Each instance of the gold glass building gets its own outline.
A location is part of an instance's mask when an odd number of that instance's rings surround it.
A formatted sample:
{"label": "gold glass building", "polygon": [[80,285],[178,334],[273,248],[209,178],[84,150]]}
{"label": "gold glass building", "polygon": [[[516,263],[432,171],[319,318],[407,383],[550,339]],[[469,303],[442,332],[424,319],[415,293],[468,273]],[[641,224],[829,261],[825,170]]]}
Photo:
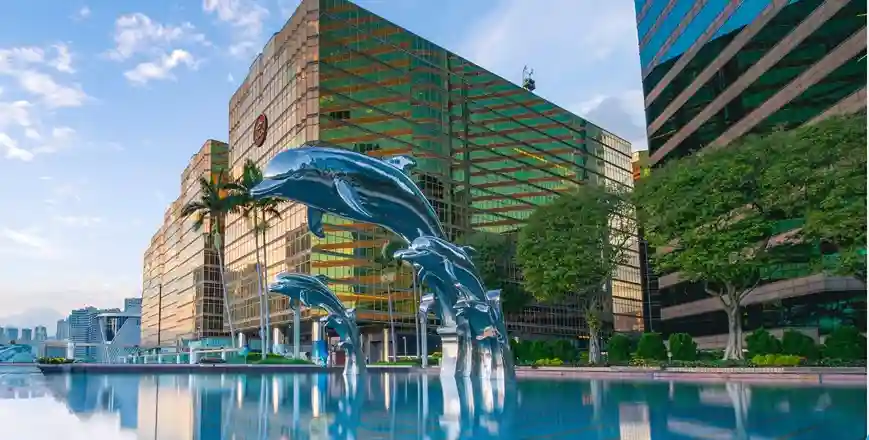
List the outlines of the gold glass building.
{"label": "gold glass building", "polygon": [[186,204],[201,197],[200,177],[214,181],[226,172],[228,161],[228,144],[209,139],[192,158],[181,176],[180,196],[165,210],[163,223],[153,237],[144,257],[143,268],[141,342],[142,347],[174,345],[182,341],[228,335],[224,330],[224,309],[217,255],[207,231],[212,229],[211,219],[207,219],[200,231],[193,231],[194,218],[184,218],[179,215]]}
{"label": "gold glass building", "polygon": [[[502,78],[345,0],[304,0],[283,28],[275,34],[252,64],[248,75],[230,101],[230,167],[236,177],[248,158],[263,166],[280,151],[317,139],[377,157],[405,154],[414,156],[419,162],[413,176],[436,210],[450,238],[455,239],[474,229],[506,234],[518,231],[533,210],[564,191],[582,183],[600,184],[606,182],[632,188],[631,147],[626,141]],[[390,237],[374,226],[327,216],[325,240],[309,235],[305,206],[286,203],[281,219],[272,219],[265,246],[265,263],[269,279],[283,270],[322,274],[335,281],[330,285],[351,307],[356,307],[359,318],[377,328],[388,321],[387,293],[396,301],[394,317],[398,327],[412,327],[417,303],[409,271],[392,278],[373,260]],[[249,222],[238,216],[229,216],[226,231],[226,256],[229,272],[233,319],[240,330],[256,333],[260,311],[255,271],[255,243]],[[508,329],[524,334],[575,337],[582,333],[581,317],[575,308],[534,305],[509,318]],[[617,330],[642,330],[642,304],[636,242],[631,244],[630,262],[619,270],[612,283]],[[286,298],[271,296],[271,324],[282,328],[292,321]],[[262,114],[269,121],[264,143],[254,142],[254,124]]]}

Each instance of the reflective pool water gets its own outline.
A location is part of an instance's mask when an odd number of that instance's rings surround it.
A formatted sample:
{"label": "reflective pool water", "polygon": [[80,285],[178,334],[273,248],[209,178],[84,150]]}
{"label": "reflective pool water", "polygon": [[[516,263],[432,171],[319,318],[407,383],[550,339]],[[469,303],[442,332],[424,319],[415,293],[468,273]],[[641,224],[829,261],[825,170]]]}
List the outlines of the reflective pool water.
{"label": "reflective pool water", "polygon": [[213,440],[276,439],[594,439],[598,440],[745,439],[765,440],[786,439],[858,440],[866,437],[866,388],[772,387],[735,383],[708,385],[655,382],[627,382],[521,379],[513,387],[491,382],[443,381],[439,377],[410,374],[371,374],[349,381],[339,375],[236,375],[224,374],[184,375],[84,374],[48,376],[0,371],[0,438],[86,440],[119,439]]}

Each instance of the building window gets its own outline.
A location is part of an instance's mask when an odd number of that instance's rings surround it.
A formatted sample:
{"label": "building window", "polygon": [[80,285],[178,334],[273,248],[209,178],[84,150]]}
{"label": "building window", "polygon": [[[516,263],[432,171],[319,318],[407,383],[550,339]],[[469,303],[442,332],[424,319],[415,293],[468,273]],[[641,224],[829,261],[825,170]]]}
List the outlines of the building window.
{"label": "building window", "polygon": [[351,114],[349,110],[344,110],[340,111],[333,111],[328,113],[328,117],[332,119],[339,120],[349,120],[351,116]]}

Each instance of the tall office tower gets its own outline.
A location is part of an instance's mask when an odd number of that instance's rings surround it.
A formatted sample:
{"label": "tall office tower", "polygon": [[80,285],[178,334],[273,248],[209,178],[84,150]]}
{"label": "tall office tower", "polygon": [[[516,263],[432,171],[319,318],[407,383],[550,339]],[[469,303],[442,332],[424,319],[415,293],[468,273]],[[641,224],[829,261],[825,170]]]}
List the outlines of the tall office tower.
{"label": "tall office tower", "polygon": [[30,328],[22,328],[21,330],[20,341],[18,342],[32,342],[33,340],[33,330]]}
{"label": "tall office tower", "polygon": [[224,309],[217,253],[214,248],[211,231],[215,229],[222,234],[220,219],[206,218],[201,230],[195,232],[192,227],[197,218],[183,218],[180,213],[186,203],[199,199],[201,195],[200,179],[213,182],[223,176],[228,164],[228,145],[223,142],[208,139],[197,153],[192,156],[188,165],[182,174],[179,197],[165,210],[163,223],[151,240],[150,245],[144,255],[143,270],[143,292],[141,301],[142,331],[141,342],[143,346],[174,345],[180,341],[227,335],[223,328]]}
{"label": "tall office tower", "polygon": [[57,321],[56,328],[56,332],[55,339],[60,340],[65,340],[69,338],[69,325],[67,319],[61,319]]}
{"label": "tall office tower", "polygon": [[[837,114],[866,111],[866,2],[854,0],[705,0],[635,0],[636,7],[650,155],[648,165],[653,167],[711,146],[724,145],[741,136],[767,132],[775,128],[793,128]],[[821,337],[840,324],[853,324],[866,330],[866,287],[854,279],[814,273],[806,263],[773,268],[774,278],[755,290],[746,300],[744,330],[803,327]],[[677,273],[660,276],[663,331],[668,332],[687,332],[699,337],[700,347],[720,347],[726,343],[727,319],[718,302],[704,294],[702,284],[681,282]]]}
{"label": "tall office tower", "polygon": [[11,342],[12,341],[17,341],[19,338],[19,329],[15,327],[7,326],[5,329],[5,333],[7,341]]}
{"label": "tall office tower", "polygon": [[48,339],[47,331],[46,327],[42,326],[35,326],[33,332],[33,341],[38,342],[44,341]]}
{"label": "tall office tower", "polygon": [[[94,320],[99,310],[93,307],[78,309],[72,311],[67,319],[69,332],[68,340],[75,343],[84,344],[93,343],[91,337],[91,329]],[[92,359],[92,347],[84,346],[75,346],[75,359],[81,360]]]}
{"label": "tall office tower", "polygon": [[141,313],[142,303],[142,298],[124,298],[124,307],[123,311],[129,313]]}
{"label": "tall office tower", "polygon": [[[514,236],[533,210],[567,190],[586,183],[632,186],[630,144],[609,132],[470,62],[345,0],[304,0],[282,29],[267,44],[229,103],[231,172],[236,177],[247,159],[263,166],[280,151],[317,139],[376,157],[411,154],[420,162],[412,175],[434,207],[451,240],[475,230]],[[416,296],[410,271],[404,270],[393,278],[373,260],[390,237],[383,229],[326,215],[326,239],[319,239],[308,233],[305,206],[284,204],[281,219],[272,219],[265,241],[267,277],[286,271],[322,274],[335,281],[329,286],[350,306],[355,307],[374,344],[389,319],[387,291],[396,302],[394,317],[400,332],[414,326]],[[229,215],[226,230],[226,255],[234,322],[243,332],[257,332],[259,313],[254,240],[249,223],[238,215]],[[514,334],[545,335],[577,339],[584,332],[582,319],[576,306],[534,306],[510,317],[508,326]],[[617,330],[642,330],[642,306],[636,242],[632,244],[629,263],[619,270],[612,284]],[[271,296],[272,323],[280,329],[292,321],[286,298]],[[311,319],[317,311],[305,311],[304,319]]]}

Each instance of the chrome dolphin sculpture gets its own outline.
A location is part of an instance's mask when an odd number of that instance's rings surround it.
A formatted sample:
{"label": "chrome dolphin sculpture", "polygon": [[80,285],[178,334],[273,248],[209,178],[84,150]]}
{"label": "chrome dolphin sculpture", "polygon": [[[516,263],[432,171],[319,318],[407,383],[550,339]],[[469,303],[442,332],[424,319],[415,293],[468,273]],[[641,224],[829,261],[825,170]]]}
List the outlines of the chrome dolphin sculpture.
{"label": "chrome dolphin sculpture", "polygon": [[455,316],[462,337],[456,361],[456,375],[468,376],[473,374],[485,377],[513,377],[513,363],[498,291],[488,292],[483,285],[477,270],[471,258],[472,248],[458,246],[438,237],[418,237],[405,249],[394,252],[395,258],[410,262],[419,270],[420,279],[426,282],[433,291],[444,309],[449,308],[449,314]]}
{"label": "chrome dolphin sculpture", "polygon": [[274,157],[265,168],[263,181],[250,191],[254,198],[277,197],[295,201],[308,206],[308,227],[318,237],[324,237],[322,217],[325,212],[356,221],[376,224],[390,230],[408,242],[419,236],[443,237],[444,233],[434,209],[409,175],[409,171],[416,166],[415,160],[404,155],[381,159],[343,149],[319,141],[306,143],[299,147],[283,151]]}
{"label": "chrome dolphin sculpture", "polygon": [[357,374],[365,368],[364,362],[360,363],[364,357],[361,353],[361,347],[359,343],[359,333],[354,309],[347,309],[334,293],[326,285],[327,277],[320,275],[315,276],[298,273],[281,273],[275,277],[275,282],[268,286],[269,292],[284,295],[297,300],[308,307],[318,307],[324,309],[335,325],[334,329],[338,332],[343,344],[347,340],[349,349],[345,348],[347,355],[345,365],[344,374]]}
{"label": "chrome dolphin sculpture", "polygon": [[344,369],[345,374],[352,375],[358,374],[358,361],[365,358],[361,351],[361,343],[357,327],[355,321],[355,309],[349,309],[347,313],[350,317],[342,316],[330,313],[326,316],[319,319],[325,326],[333,329],[339,335],[339,347],[345,351],[346,357]]}

